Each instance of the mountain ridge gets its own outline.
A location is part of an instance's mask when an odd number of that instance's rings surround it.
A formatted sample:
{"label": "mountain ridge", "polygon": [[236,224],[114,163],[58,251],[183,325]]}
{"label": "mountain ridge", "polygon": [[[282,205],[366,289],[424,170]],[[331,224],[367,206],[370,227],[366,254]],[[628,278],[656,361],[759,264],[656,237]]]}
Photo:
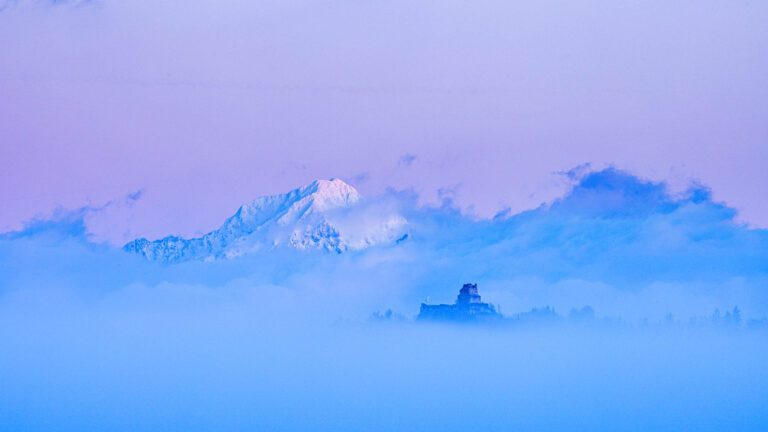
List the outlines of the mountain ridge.
{"label": "mountain ridge", "polygon": [[[362,197],[356,189],[339,179],[316,180],[310,184],[285,193],[260,197],[240,206],[233,216],[226,219],[221,227],[200,237],[187,239],[176,236],[169,236],[153,241],[141,238],[128,242],[123,249],[151,260],[169,263],[193,259],[214,259],[231,258],[260,250],[278,247],[289,247],[302,250],[316,249],[340,253],[349,250],[361,249],[382,243],[393,243],[404,235],[407,221],[398,214],[383,215],[372,222],[360,233],[351,227],[350,220],[354,221],[356,211],[362,211]],[[342,212],[349,212],[345,217],[340,217]]]}

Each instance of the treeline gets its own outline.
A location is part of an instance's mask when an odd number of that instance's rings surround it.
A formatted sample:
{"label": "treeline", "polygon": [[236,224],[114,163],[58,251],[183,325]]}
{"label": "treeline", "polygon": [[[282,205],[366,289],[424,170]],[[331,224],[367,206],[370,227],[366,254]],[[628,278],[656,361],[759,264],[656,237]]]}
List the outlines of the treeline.
{"label": "treeline", "polygon": [[[768,328],[768,318],[750,319],[744,319],[740,310],[737,305],[723,313],[717,308],[710,316],[694,317],[684,320],[679,320],[672,314],[668,314],[661,320],[642,319],[633,324],[618,317],[603,316],[599,318],[592,307],[587,305],[581,308],[573,308],[566,314],[560,314],[552,307],[547,305],[539,308],[533,308],[528,311],[518,313],[492,321],[480,321],[487,324],[502,325],[525,325],[576,324],[586,324],[610,326],[627,326],[640,325],[641,327],[652,326],[662,327],[667,326],[682,326],[705,327],[729,329],[748,328],[752,329],[761,328]],[[388,309],[384,312],[375,312],[370,316],[370,320],[380,322],[406,322],[413,321],[404,315]]]}

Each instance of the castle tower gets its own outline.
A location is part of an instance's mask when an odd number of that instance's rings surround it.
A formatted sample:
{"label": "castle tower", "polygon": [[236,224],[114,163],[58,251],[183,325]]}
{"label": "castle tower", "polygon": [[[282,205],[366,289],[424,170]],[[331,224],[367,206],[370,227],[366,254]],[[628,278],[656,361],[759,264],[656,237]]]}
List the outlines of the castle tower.
{"label": "castle tower", "polygon": [[463,285],[456,300],[456,305],[460,304],[481,303],[481,297],[478,293],[477,284],[472,284],[468,283]]}

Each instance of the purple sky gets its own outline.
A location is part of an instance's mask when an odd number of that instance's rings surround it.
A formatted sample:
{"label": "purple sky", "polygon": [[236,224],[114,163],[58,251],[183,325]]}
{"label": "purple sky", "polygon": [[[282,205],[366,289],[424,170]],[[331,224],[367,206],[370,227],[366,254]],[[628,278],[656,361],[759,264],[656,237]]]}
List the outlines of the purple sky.
{"label": "purple sky", "polygon": [[381,193],[386,187],[413,188],[429,203],[448,195],[469,212],[487,217],[508,206],[518,212],[562,194],[568,181],[557,173],[587,162],[598,169],[608,164],[681,188],[694,179],[713,187],[714,198],[738,209],[742,221],[768,228],[768,169],[768,2],[758,1],[428,1],[162,1],[104,0],[85,4],[50,5],[41,1],[23,1],[0,12],[0,231],[19,228],[22,221],[60,207],[100,206],[142,189],[144,195],[132,205],[115,204],[90,223],[98,237],[119,243],[137,236],[190,235],[214,229],[242,203],[260,195],[284,192],[318,178],[342,177],[366,195]]}

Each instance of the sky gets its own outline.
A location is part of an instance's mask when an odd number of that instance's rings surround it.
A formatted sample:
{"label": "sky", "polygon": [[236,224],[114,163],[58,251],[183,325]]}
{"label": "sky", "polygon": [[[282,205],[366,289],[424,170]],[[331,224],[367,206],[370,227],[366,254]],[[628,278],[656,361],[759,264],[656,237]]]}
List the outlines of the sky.
{"label": "sky", "polygon": [[562,197],[573,184],[565,173],[585,163],[596,169],[613,166],[684,192],[695,181],[710,186],[713,199],[737,210],[737,219],[754,227],[767,227],[768,145],[768,87],[763,83],[768,70],[768,3],[751,1],[610,2],[391,1],[387,3],[331,1],[185,1],[65,1],[5,0],[0,9],[0,231],[19,230],[28,219],[86,206],[110,208],[90,229],[102,240],[118,245],[137,237],[157,238],[170,234],[197,235],[215,228],[241,204],[261,195],[285,192],[319,178],[342,178],[370,197],[392,189],[414,191],[424,203],[437,204],[448,198],[467,215],[485,219],[508,208],[513,214]]}

